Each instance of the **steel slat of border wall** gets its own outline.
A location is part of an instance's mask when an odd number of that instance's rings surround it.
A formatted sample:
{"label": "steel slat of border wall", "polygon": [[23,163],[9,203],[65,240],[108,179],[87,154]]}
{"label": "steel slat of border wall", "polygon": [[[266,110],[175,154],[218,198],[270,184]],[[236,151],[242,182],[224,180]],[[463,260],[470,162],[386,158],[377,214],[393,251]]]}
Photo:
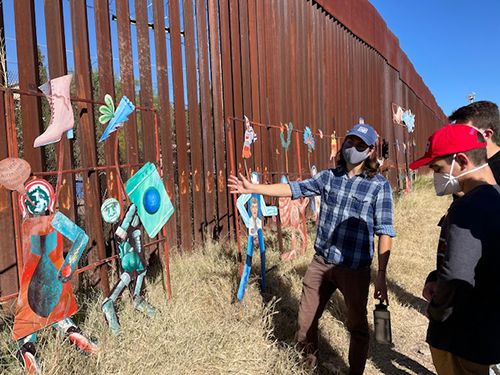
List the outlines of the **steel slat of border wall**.
{"label": "steel slat of border wall", "polygon": [[187,251],[191,251],[192,243],[191,212],[188,159],[187,142],[187,135],[185,109],[184,94],[183,68],[181,38],[179,0],[169,1],[170,31],[171,45],[173,85],[176,137],[177,145],[176,152],[177,156],[179,203],[181,229],[181,245],[183,250]]}
{"label": "steel slat of border wall", "polygon": [[[273,7],[271,2],[266,0],[264,3],[264,9],[266,44],[266,86],[267,100],[266,102],[269,116],[267,124],[276,124],[276,101],[274,81],[275,45],[275,36],[273,18]],[[267,129],[264,136],[268,146],[264,150],[265,153],[267,148],[269,155],[269,169],[263,172],[271,172],[276,171],[277,166],[275,153],[276,143],[275,135],[273,129]],[[272,183],[272,176],[264,175],[264,183]]]}
{"label": "steel slat of border wall", "polygon": [[[223,111],[224,121],[220,124],[215,123],[215,128],[218,132],[218,126],[222,127],[221,132],[221,141],[224,140],[225,132],[223,128],[228,117],[235,115],[234,111],[233,94],[234,87],[232,79],[232,70],[231,35],[229,5],[229,0],[219,0],[220,37],[222,64],[222,69],[221,71],[223,83]],[[217,187],[219,194],[223,193],[227,190],[225,186],[225,180],[226,168],[229,168],[229,163],[226,162],[230,155],[223,154],[224,144],[222,141],[221,150],[225,162],[218,168]],[[227,217],[229,225],[231,225],[230,219],[233,214],[233,203],[232,199],[228,199]],[[229,235],[229,230],[230,226],[227,227],[223,226],[221,236]],[[243,165],[240,159],[236,167],[239,173],[243,173]],[[233,134],[235,140],[237,139],[236,130]],[[235,153],[238,146],[235,141]]]}
{"label": "steel slat of border wall", "polygon": [[[289,22],[287,19],[285,22],[287,29],[285,36],[289,35],[289,38],[285,38],[289,41],[285,49],[288,53],[286,58],[289,59],[289,68],[290,76],[285,78],[289,83],[287,90],[289,93],[287,105],[290,117],[287,121],[293,123],[294,127],[298,126],[299,116],[299,103],[298,80],[298,55],[297,50],[298,46],[297,29],[297,2],[294,0],[287,3],[288,10],[285,7],[285,14],[289,16]],[[296,149],[293,144],[293,137],[290,141],[288,154],[289,172],[292,173],[297,173],[298,167],[295,162],[296,158]],[[287,133],[284,134],[286,137]]]}
{"label": "steel slat of border wall", "polygon": [[[168,79],[168,68],[165,31],[165,20],[163,0],[153,0],[153,10],[155,29],[154,28],[158,91],[159,123],[161,134],[161,148],[163,171],[163,181],[170,199],[175,203],[176,199],[174,185],[175,174],[174,169],[174,159],[172,149],[172,141],[173,137],[172,133],[171,122],[170,99]],[[166,227],[168,235],[167,240],[168,248],[171,249],[177,245],[177,219],[174,213],[167,222]],[[174,208],[178,210],[178,206]]]}
{"label": "steel slat of border wall", "polygon": [[[3,230],[3,238],[2,236],[3,249],[0,253],[0,296],[9,295],[15,293],[18,289],[18,275],[16,261],[16,245],[14,227],[14,220],[12,206],[12,194],[10,190],[0,187],[0,226]],[[9,157],[6,116],[0,116],[0,160]],[[0,37],[3,41],[5,37],[4,30],[3,3],[0,3]],[[0,95],[0,114],[6,114],[6,108],[4,99],[5,95]],[[0,64],[0,83],[3,87],[8,84],[4,80],[3,69]],[[15,305],[14,303],[9,307],[13,310]],[[9,308],[6,304],[1,309]],[[9,252],[4,250],[9,248]]]}
{"label": "steel slat of border wall", "polygon": [[[76,92],[77,97],[92,100],[91,71],[86,8],[85,4],[81,2],[71,2],[71,17],[73,45],[79,47],[74,49]],[[89,237],[89,242],[88,259],[90,264],[107,257],[103,241],[103,233],[100,208],[101,204],[99,182],[97,173],[85,173],[83,177],[85,203],[85,226],[86,232]],[[80,141],[81,163],[82,167],[97,167],[95,130],[93,105],[86,103],[78,102],[77,107],[79,119],[78,128]],[[100,284],[103,294],[107,295],[109,291],[107,264],[103,264],[100,268]],[[97,282],[97,274],[93,273],[92,281]]]}
{"label": "steel slat of border wall", "polygon": [[[109,9],[107,0],[95,0],[94,5],[94,10],[97,44],[98,70],[103,73],[99,75],[100,98],[103,102],[105,94],[110,94],[115,103],[114,76],[112,54]],[[118,176],[114,170],[106,170],[108,197],[118,199]],[[109,138],[104,144],[106,165],[112,165],[115,163],[114,156],[114,147],[116,140],[117,132],[111,134]],[[102,125],[103,130],[106,128],[107,124]]]}
{"label": "steel slat of border wall", "polygon": [[[230,113],[238,118],[242,119],[244,114],[243,109],[242,82],[240,40],[239,13],[238,0],[228,0],[229,12],[229,16],[230,26],[229,30],[230,34],[230,52],[232,71],[233,101],[233,112],[226,112],[226,117]],[[243,146],[244,136],[244,130],[241,123],[236,123],[234,134],[235,156],[236,163],[238,170],[242,170],[244,164],[241,151]],[[247,161],[248,169],[252,167],[253,158]],[[237,209],[232,204],[232,199],[230,207]]]}
{"label": "steel slat of border wall", "polygon": [[219,236],[227,236],[229,224],[228,205],[228,199],[225,184],[221,190],[220,182],[225,183],[226,179],[225,172],[224,133],[225,135],[224,126],[225,122],[223,116],[222,88],[221,71],[221,62],[219,48],[219,29],[218,25],[217,0],[208,0],[209,25],[210,39],[210,54],[211,60],[212,82],[213,109],[214,117],[214,130],[216,158],[216,169],[217,173],[216,180],[216,186],[218,198],[218,220],[216,226],[216,234]]}
{"label": "steel slat of border wall", "polygon": [[[46,0],[44,8],[45,18],[45,23],[52,26],[46,29],[47,51],[50,80],[67,74],[66,55],[66,49],[65,45],[62,0]],[[75,180],[73,174],[67,174],[62,178],[59,195],[59,210],[74,222],[76,222],[77,213]],[[69,170],[74,169],[73,154],[73,142],[69,141],[67,137],[64,137],[59,141],[64,143],[63,164],[63,169]],[[70,248],[71,242],[65,238],[64,243],[65,251]],[[59,156],[59,151],[60,143],[58,142],[55,149],[56,160]]]}
{"label": "steel slat of border wall", "polygon": [[[139,65],[140,89],[140,103],[142,107],[152,108],[154,106],[153,97],[150,48],[148,22],[148,5],[146,0],[135,0],[136,27]],[[144,161],[153,163],[156,159],[156,147],[155,122],[154,112],[150,111],[140,110],[141,120],[142,135],[144,154]]]}
{"label": "steel slat of border wall", "polygon": [[[266,73],[265,28],[263,1],[261,0],[255,0],[256,8],[256,23],[257,31],[258,67],[259,89],[260,123],[268,123],[269,119],[268,109],[266,97]],[[262,165],[256,167],[256,172],[261,173],[267,171],[269,167],[269,154],[267,146],[268,141],[266,137],[268,132],[265,128],[261,128],[260,133],[260,139],[262,154]]]}
{"label": "steel slat of border wall", "polygon": [[199,108],[197,90],[198,92],[195,36],[194,23],[193,0],[183,0],[184,29],[185,33],[185,41],[186,71],[190,73],[186,75],[187,81],[187,87],[189,118],[191,161],[192,189],[193,193],[194,238],[196,242],[200,243],[203,239],[204,214],[203,210],[204,202],[202,182],[203,178],[202,151],[201,133]]}
{"label": "steel slat of border wall", "polygon": [[[133,67],[132,48],[131,39],[129,5],[128,0],[116,0],[118,40],[120,67],[120,78],[122,89],[122,95],[126,96],[131,102],[135,104],[135,91]],[[136,111],[128,116],[127,126],[124,127],[126,143],[126,156],[127,164],[137,164],[139,160],[137,132]],[[134,167],[127,172],[129,177],[135,172]]]}
{"label": "steel slat of border wall", "polygon": [[214,157],[213,148],[213,132],[212,113],[210,87],[210,81],[208,63],[209,56],[208,51],[206,5],[204,0],[196,0],[197,37],[198,47],[198,56],[200,89],[201,121],[203,144],[204,189],[205,193],[205,227],[208,232],[213,233],[216,212],[215,189],[214,171],[213,164]]}
{"label": "steel slat of border wall", "polygon": [[243,113],[248,116],[252,114],[252,97],[251,90],[250,57],[250,36],[248,12],[248,0],[239,0],[239,16],[240,32],[241,60],[242,89],[243,97]]}
{"label": "steel slat of border wall", "polygon": [[[38,53],[35,20],[35,12],[33,0],[19,0],[14,2],[15,23],[17,56],[19,73],[19,86],[21,90],[38,91],[37,87],[40,85],[38,67]],[[23,137],[25,158],[30,164],[33,171],[42,171],[45,167],[44,147],[33,148],[34,140],[45,130],[43,128],[40,98],[35,96],[21,95],[21,116],[23,127]]]}
{"label": "steel slat of border wall", "polygon": [[[249,40],[249,63],[251,83],[251,109],[252,107],[251,118],[257,122],[261,122],[259,94],[259,60],[258,52],[257,19],[256,0],[248,0],[247,5]],[[262,127],[255,127],[254,130],[257,134],[258,140],[254,145],[254,169],[259,173],[262,169]]]}

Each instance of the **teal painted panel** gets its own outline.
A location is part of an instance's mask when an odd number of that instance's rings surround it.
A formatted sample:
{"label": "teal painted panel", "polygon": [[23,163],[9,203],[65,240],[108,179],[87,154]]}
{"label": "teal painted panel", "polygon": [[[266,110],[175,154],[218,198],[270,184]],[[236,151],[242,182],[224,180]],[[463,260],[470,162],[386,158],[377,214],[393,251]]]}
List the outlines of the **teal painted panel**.
{"label": "teal painted panel", "polygon": [[126,182],[126,191],[131,201],[137,206],[138,214],[146,231],[151,238],[155,237],[168,220],[174,211],[173,206],[169,198],[159,174],[154,164],[148,163]]}

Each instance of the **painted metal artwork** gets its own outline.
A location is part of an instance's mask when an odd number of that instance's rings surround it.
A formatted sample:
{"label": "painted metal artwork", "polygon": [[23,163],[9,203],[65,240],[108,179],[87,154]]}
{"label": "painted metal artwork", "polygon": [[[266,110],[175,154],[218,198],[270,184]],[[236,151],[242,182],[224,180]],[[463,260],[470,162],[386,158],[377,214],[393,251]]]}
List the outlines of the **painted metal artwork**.
{"label": "painted metal artwork", "polygon": [[250,123],[249,119],[245,116],[244,115],[246,131],[245,129],[245,131],[243,147],[242,156],[243,159],[247,159],[251,157],[251,150],[250,146],[257,140],[257,136],[253,128]]}
{"label": "painted metal artwork", "polygon": [[337,147],[337,143],[336,132],[334,131],[331,135],[331,147],[330,160],[334,160],[336,156],[338,151]]}
{"label": "painted metal artwork", "polygon": [[415,123],[415,113],[414,115],[411,111],[411,109],[409,109],[403,113],[402,118],[403,120],[405,125],[407,126],[408,132],[410,132],[410,133],[414,131]]}
{"label": "painted metal artwork", "polygon": [[[282,227],[291,226],[292,244],[292,250],[281,255],[281,259],[284,261],[290,261],[296,257],[296,231],[298,231],[301,239],[301,253],[304,254],[307,243],[307,237],[301,227],[300,218],[304,213],[309,202],[309,198],[293,200],[289,197],[284,198],[279,198],[279,208],[281,223]],[[281,183],[288,183],[287,177],[283,176],[281,178]]]}
{"label": "painted metal artwork", "polygon": [[135,107],[129,99],[125,96],[123,96],[115,112],[115,109],[112,97],[108,94],[106,94],[104,100],[105,98],[106,105],[102,105],[99,109],[101,116],[99,117],[99,121],[102,125],[109,121],[109,123],[106,128],[103,134],[99,140],[101,142],[108,138],[110,134],[116,131],[119,127],[123,126],[123,123],[129,119],[126,117],[134,111]]}
{"label": "painted metal artwork", "polygon": [[[287,152],[290,144],[291,142],[291,135],[293,130],[293,126],[292,122],[289,122],[289,124],[281,125],[280,130],[280,134],[281,144],[285,151]],[[285,140],[284,132],[286,129],[287,134]]]}
{"label": "painted metal artwork", "polygon": [[55,204],[55,191],[50,183],[43,179],[34,179],[25,184],[26,196],[19,196],[19,205],[24,219],[28,213],[35,215],[43,214],[47,210],[54,214]]}
{"label": "painted metal artwork", "polygon": [[[280,134],[281,144],[285,151],[285,166],[287,174],[288,172],[288,165],[289,167],[288,158],[288,149],[290,145],[291,141],[291,136],[293,129],[293,125],[291,121],[289,124],[281,125],[280,130]],[[286,140],[285,141],[284,132],[285,128],[287,132]]]}
{"label": "painted metal artwork", "polygon": [[[122,220],[119,221],[121,211],[119,203],[116,199],[110,198],[105,201],[101,207],[102,216],[105,221],[111,224],[114,237],[119,249],[119,256],[122,273],[118,282],[112,289],[104,301],[101,308],[104,314],[112,333],[117,336],[120,332],[120,326],[115,307],[116,300],[120,297],[124,290],[129,287],[130,283],[135,284],[134,291],[131,292],[135,309],[151,317],[155,312],[155,308],[140,296],[141,290],[147,270],[147,264],[145,250],[142,243],[141,226],[141,221],[135,204],[131,204],[128,209]],[[146,203],[150,209],[152,205],[156,207],[156,197],[154,202],[150,201]]]}
{"label": "painted metal artwork", "polygon": [[[314,198],[310,200],[311,204],[311,207],[314,215],[314,219],[317,221],[319,220],[319,216],[321,204],[321,197],[319,196],[315,196]],[[313,165],[311,168],[311,176],[313,177],[317,174],[317,170],[316,166]]]}
{"label": "painted metal artwork", "polygon": [[315,149],[315,144],[313,135],[310,128],[308,127],[307,126],[304,132],[304,142],[308,147],[308,151],[311,152]]}
{"label": "painted metal artwork", "polygon": [[[260,285],[263,290],[265,287],[266,262],[265,253],[265,249],[262,228],[262,216],[273,216],[277,215],[277,207],[273,206],[266,206],[263,196],[256,194],[243,194],[238,198],[237,203],[238,212],[241,216],[243,221],[248,229],[249,234],[246,261],[239,287],[237,296],[239,300],[243,299],[251,268],[252,262],[254,238],[258,238],[261,260],[261,272]],[[250,181],[254,184],[259,184],[259,177],[256,172],[252,172]],[[248,204],[247,208],[244,206]]]}
{"label": "painted metal artwork", "polygon": [[403,119],[404,109],[398,105],[397,105],[393,103],[392,106],[392,113],[393,123],[400,125],[404,124],[403,123]]}
{"label": "painted metal artwork", "polygon": [[0,161],[0,185],[5,187],[7,189],[17,191],[19,194],[24,195],[26,194],[24,183],[29,177],[31,172],[31,167],[29,163],[24,160],[19,158],[11,157],[12,158],[7,158]]}
{"label": "painted metal artwork", "polygon": [[150,238],[154,238],[166,223],[174,211],[172,204],[168,196],[161,178],[154,164],[148,162],[127,181],[126,186],[126,191],[131,201],[137,208],[137,213],[144,227]]}
{"label": "painted metal artwork", "polygon": [[[12,335],[12,339],[18,342],[17,356],[22,365],[31,373],[35,374],[39,373],[34,343],[39,330],[51,325],[62,332],[86,354],[91,354],[97,350],[97,345],[83,335],[69,317],[76,312],[77,307],[70,280],[87,245],[88,237],[83,230],[64,215],[59,212],[54,215],[44,216],[37,216],[24,220],[22,227],[22,247],[24,264]],[[73,244],[64,260],[63,258],[63,236],[69,239]],[[34,194],[32,198],[35,207],[41,207],[47,204],[37,202],[38,198],[45,201],[46,197]]]}
{"label": "painted metal artwork", "polygon": [[36,138],[34,142],[34,147],[44,146],[48,144],[55,143],[59,141],[64,133],[67,132],[68,139],[73,137],[74,116],[70,98],[70,86],[72,78],[71,73],[51,80],[38,88],[46,95],[50,105],[51,111],[51,117],[49,125],[43,134]]}
{"label": "painted metal artwork", "polygon": [[320,138],[321,139],[325,138],[324,137],[323,133],[321,129],[318,130]]}

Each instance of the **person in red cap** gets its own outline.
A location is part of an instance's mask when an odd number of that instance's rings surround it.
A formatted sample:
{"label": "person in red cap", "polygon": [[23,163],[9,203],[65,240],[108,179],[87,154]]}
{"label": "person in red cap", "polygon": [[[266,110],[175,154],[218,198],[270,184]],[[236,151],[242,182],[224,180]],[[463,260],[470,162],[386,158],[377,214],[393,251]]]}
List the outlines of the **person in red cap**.
{"label": "person in red cap", "polygon": [[500,231],[500,189],[487,165],[486,143],[481,133],[476,129],[466,125],[457,124],[444,126],[429,137],[426,151],[423,157],[410,164],[410,168],[416,169],[428,164],[434,173],[434,184],[437,195],[445,195],[463,192],[465,196],[453,202],[443,225],[446,250],[440,267],[429,274],[427,280],[437,280],[437,286],[431,296],[424,291],[424,296],[429,302],[426,313],[430,320],[426,340],[430,346],[433,362],[439,375],[472,374],[485,375],[489,374],[489,365],[500,362],[500,305],[498,297],[500,293],[500,252],[498,248],[497,235]]}

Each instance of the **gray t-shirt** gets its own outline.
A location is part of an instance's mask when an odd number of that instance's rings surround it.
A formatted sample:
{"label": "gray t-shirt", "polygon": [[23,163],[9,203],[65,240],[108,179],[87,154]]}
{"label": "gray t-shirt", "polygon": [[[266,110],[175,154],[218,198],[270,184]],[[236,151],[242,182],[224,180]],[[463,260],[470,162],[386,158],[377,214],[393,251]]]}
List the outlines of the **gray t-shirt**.
{"label": "gray t-shirt", "polygon": [[446,247],[444,261],[437,273],[437,289],[427,309],[430,321],[427,337],[427,342],[438,349],[445,350],[473,362],[484,364],[500,363],[500,244],[498,240],[500,235],[500,189],[498,185],[480,185],[452,204],[444,224]]}

